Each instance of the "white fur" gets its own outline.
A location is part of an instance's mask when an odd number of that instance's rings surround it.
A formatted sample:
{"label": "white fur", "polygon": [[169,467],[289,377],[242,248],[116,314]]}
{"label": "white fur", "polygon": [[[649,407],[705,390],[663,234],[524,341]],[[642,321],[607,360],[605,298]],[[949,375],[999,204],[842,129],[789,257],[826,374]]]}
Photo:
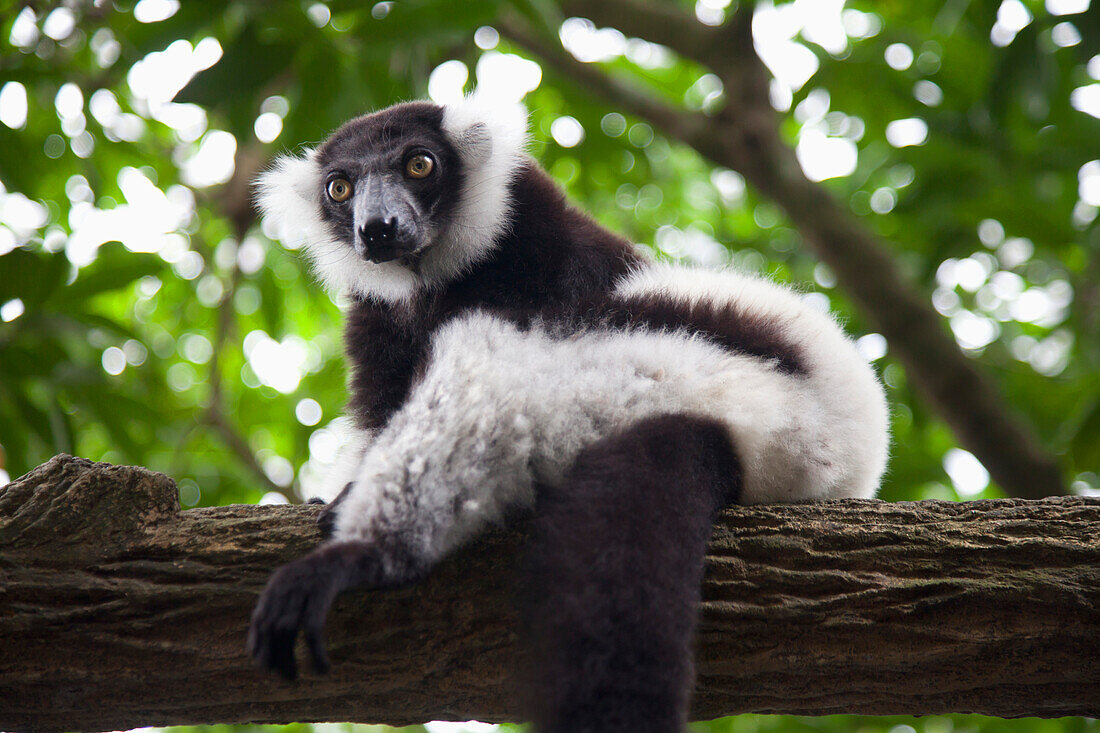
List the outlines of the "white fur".
{"label": "white fur", "polygon": [[[526,158],[527,134],[527,114],[520,103],[503,104],[471,95],[458,102],[444,105],[443,128],[464,159],[466,178],[452,223],[425,257],[421,267],[422,276],[428,284],[442,284],[484,258],[491,252],[498,239],[509,227],[512,212],[509,185]],[[474,140],[469,140],[470,132],[474,130]]]}
{"label": "white fur", "polygon": [[338,514],[335,537],[342,540],[370,540],[399,528],[428,560],[436,560],[490,523],[498,521],[508,506],[531,506],[534,482],[559,483],[580,449],[641,418],[669,411],[716,417],[727,425],[744,474],[742,503],[873,496],[885,464],[887,436],[886,405],[877,378],[831,318],[806,306],[798,296],[767,281],[733,273],[713,273],[663,266],[643,268],[621,286],[621,295],[660,291],[690,300],[735,302],[744,309],[769,313],[788,322],[791,337],[802,347],[808,375],[787,375],[762,358],[732,353],[704,339],[667,331],[589,331],[562,338],[538,327],[523,332],[504,320],[476,312],[446,325],[434,336],[427,373],[366,454],[356,484]]}
{"label": "white fur", "polygon": [[527,139],[525,113],[521,105],[492,106],[474,96],[444,106],[443,129],[463,159],[466,179],[453,221],[442,229],[414,272],[398,262],[372,263],[357,256],[350,245],[335,238],[320,215],[322,174],[317,165],[315,150],[307,149],[299,156],[282,156],[256,180],[257,202],[274,236],[294,247],[304,247],[321,281],[334,294],[399,302],[409,299],[418,289],[446,284],[488,255],[510,222],[509,183],[524,158]]}

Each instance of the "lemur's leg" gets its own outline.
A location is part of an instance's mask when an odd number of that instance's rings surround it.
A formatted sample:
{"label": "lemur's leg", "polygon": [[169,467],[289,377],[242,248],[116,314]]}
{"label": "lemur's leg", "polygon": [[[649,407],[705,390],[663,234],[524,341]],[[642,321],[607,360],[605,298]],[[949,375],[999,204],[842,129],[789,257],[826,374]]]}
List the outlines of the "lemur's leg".
{"label": "lemur's leg", "polygon": [[561,488],[540,488],[529,551],[530,587],[526,592],[525,625],[533,652],[529,673],[534,684],[530,707],[539,733],[680,733],[684,728],[693,673],[691,661],[706,545],[717,510],[737,499],[741,476],[726,428],[712,419],[670,414],[640,420],[632,426],[581,451]]}

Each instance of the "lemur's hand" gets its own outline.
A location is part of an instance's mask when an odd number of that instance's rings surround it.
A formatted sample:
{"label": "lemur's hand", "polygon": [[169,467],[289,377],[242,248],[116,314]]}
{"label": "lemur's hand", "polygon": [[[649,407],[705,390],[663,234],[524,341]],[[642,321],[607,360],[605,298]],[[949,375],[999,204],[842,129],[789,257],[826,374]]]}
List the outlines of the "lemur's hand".
{"label": "lemur's hand", "polygon": [[253,612],[247,640],[247,651],[260,668],[275,671],[290,681],[297,678],[294,648],[299,631],[304,632],[313,669],[318,673],[326,673],[330,666],[323,639],[323,630],[330,607],[338,593],[354,584],[369,553],[361,543],[334,543],[324,545],[305,557],[281,567],[270,578]]}

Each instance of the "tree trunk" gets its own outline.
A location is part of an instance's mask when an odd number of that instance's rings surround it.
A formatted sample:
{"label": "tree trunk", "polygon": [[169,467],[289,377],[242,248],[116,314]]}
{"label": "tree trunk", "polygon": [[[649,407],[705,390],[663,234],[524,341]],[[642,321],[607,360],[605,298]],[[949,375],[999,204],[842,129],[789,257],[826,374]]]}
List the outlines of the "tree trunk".
{"label": "tree trunk", "polygon": [[[406,724],[434,719],[510,720],[516,715],[510,676],[515,657],[512,560],[522,549],[522,531],[494,532],[440,565],[426,583],[399,591],[348,593],[337,602],[327,630],[334,671],[291,684],[254,670],[244,656],[244,636],[252,604],[272,569],[303,554],[318,542],[315,506],[237,506],[178,511],[175,484],[163,474],[58,456],[0,492],[0,730],[107,730],[146,725],[347,720]],[[743,712],[909,714],[976,712],[1001,716],[1100,716],[1100,500],[1080,497],[959,503],[853,501],[741,507],[723,513],[711,543],[699,637],[694,717],[704,719]]]}

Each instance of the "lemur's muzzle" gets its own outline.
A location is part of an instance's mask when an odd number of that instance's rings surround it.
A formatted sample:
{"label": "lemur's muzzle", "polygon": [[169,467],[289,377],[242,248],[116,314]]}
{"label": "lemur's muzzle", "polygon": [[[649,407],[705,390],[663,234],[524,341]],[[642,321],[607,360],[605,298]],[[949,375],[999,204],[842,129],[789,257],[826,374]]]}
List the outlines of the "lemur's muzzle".
{"label": "lemur's muzzle", "polygon": [[353,246],[358,254],[369,261],[378,263],[390,261],[415,253],[421,246],[421,229],[419,225],[419,213],[416,203],[401,181],[377,174],[366,177],[356,192],[354,206],[355,239]]}
{"label": "lemur's muzzle", "polygon": [[357,232],[359,242],[363,247],[364,251],[359,253],[372,262],[384,262],[398,258],[409,251],[399,246],[397,241],[398,227],[398,220],[395,216],[388,219],[374,219],[359,227]]}

